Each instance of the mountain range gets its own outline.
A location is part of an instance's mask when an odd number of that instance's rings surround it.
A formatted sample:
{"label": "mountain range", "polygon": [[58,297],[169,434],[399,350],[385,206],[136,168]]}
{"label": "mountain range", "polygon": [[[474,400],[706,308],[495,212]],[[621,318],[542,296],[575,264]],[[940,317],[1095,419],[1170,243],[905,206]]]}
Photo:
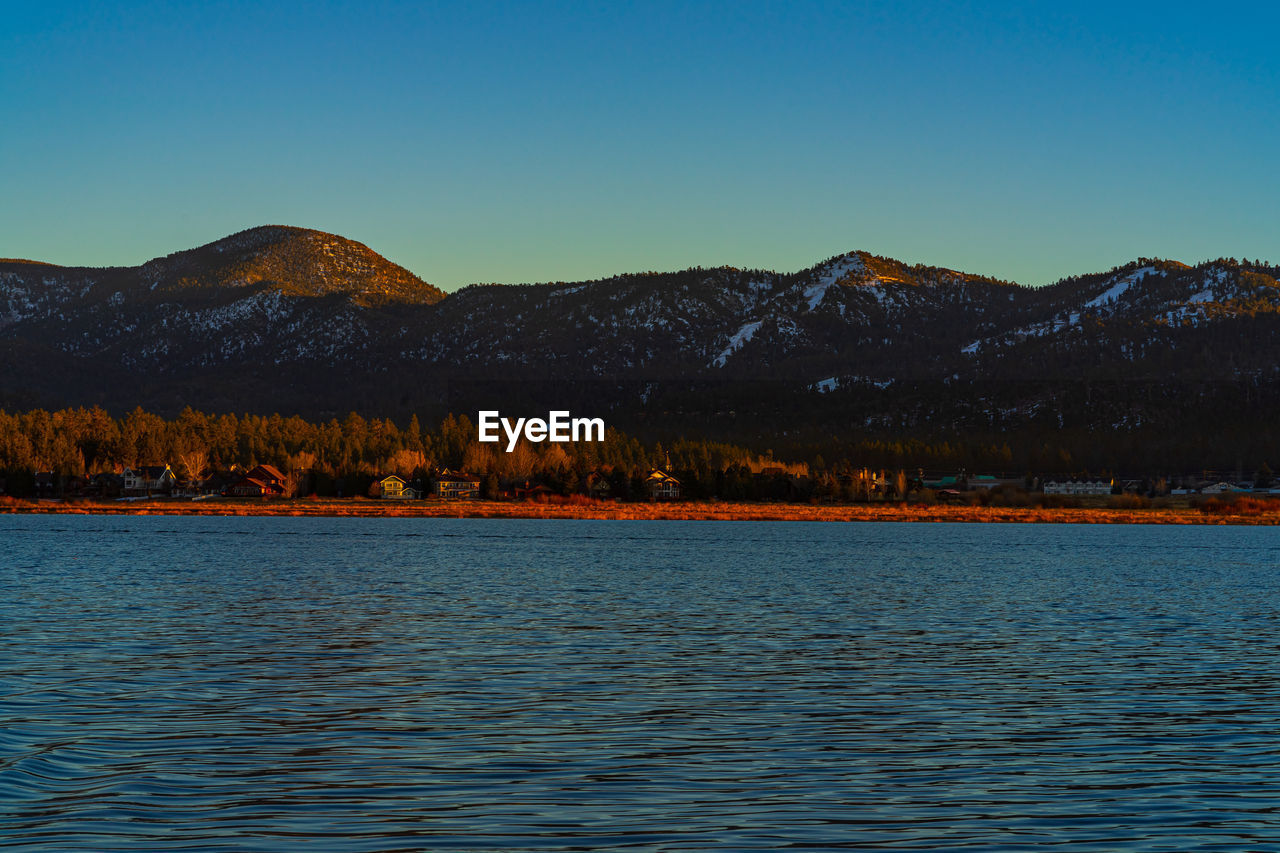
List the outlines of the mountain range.
{"label": "mountain range", "polygon": [[1223,258],[1194,265],[1148,258],[1040,288],[853,251],[793,273],[719,267],[620,275],[595,281],[469,286],[448,295],[357,242],[310,229],[265,225],[134,267],[74,268],[21,260],[0,260],[0,407],[12,409],[96,404],[121,409],[283,412],[328,418],[353,410],[384,416],[473,412],[482,406],[527,414],[563,407],[641,429],[815,442],[850,430],[879,436],[1027,435],[1048,429],[1158,434],[1167,428],[1249,430],[1273,415],[1270,402],[1280,377],[1280,267]]}

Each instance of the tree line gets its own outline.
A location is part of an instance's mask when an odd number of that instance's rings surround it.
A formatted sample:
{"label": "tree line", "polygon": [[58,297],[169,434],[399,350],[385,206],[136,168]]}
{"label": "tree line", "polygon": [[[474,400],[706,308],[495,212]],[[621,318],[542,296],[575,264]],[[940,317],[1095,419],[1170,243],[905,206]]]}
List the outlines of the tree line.
{"label": "tree line", "polygon": [[[965,435],[917,436],[919,424],[838,429],[811,423],[807,429],[779,429],[753,447],[750,435],[737,436],[738,443],[667,433],[640,438],[611,427],[600,442],[518,444],[511,454],[490,443],[479,444],[475,425],[467,415],[448,415],[429,427],[412,415],[407,422],[351,415],[315,422],[298,416],[204,413],[188,407],[171,419],[138,408],[120,417],[98,407],[10,412],[0,409],[0,478],[8,495],[32,495],[37,472],[48,472],[60,481],[152,465],[170,465],[182,480],[271,464],[299,483],[299,494],[364,495],[371,483],[391,473],[426,486],[441,469],[467,472],[480,479],[485,496],[520,486],[543,485],[562,495],[580,490],[587,475],[595,471],[607,477],[612,497],[644,499],[644,476],[656,467],[679,478],[686,498],[854,500],[905,493],[899,482],[917,483],[922,470],[936,476],[965,470],[1011,478],[1143,476],[1169,479],[1270,473],[1265,461],[1275,457],[1269,431],[1204,423],[1187,428],[1100,432],[1084,424],[1049,424],[993,433],[991,424],[964,423]],[[1201,404],[1222,418],[1233,406]]]}
{"label": "tree line", "polygon": [[765,472],[784,479],[808,476],[808,464],[775,460],[742,447],[713,441],[680,439],[649,444],[609,427],[602,442],[520,443],[509,453],[489,443],[479,444],[476,427],[467,415],[449,415],[433,427],[424,427],[415,414],[403,426],[390,419],[367,418],[353,412],[344,418],[315,423],[298,416],[207,414],[188,407],[171,420],[138,408],[119,418],[96,407],[11,413],[0,409],[0,474],[10,495],[30,494],[36,473],[47,472],[62,480],[140,467],[170,465],[180,478],[189,479],[268,464],[299,478],[302,493],[361,495],[378,478],[394,473],[410,481],[428,481],[441,470],[465,471],[483,479],[486,492],[511,484],[543,484],[568,495],[593,471],[607,474],[617,496],[640,498],[643,478],[652,468],[666,469],[683,481],[689,497],[712,496],[719,489],[754,498],[756,477]]}

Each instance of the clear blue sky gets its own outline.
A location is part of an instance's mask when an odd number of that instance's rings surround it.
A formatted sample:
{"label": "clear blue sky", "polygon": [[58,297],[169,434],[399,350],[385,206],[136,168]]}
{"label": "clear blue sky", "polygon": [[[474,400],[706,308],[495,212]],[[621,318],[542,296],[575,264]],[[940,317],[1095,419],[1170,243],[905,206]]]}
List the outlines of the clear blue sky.
{"label": "clear blue sky", "polygon": [[792,271],[851,248],[1037,284],[1151,255],[1193,261],[1222,256],[1280,258],[1280,13],[1261,4],[725,2],[490,2],[318,3],[168,2],[66,3],[5,4],[0,37],[0,254],[68,264],[131,265],[262,223],[315,227],[357,239],[447,290],[475,281],[571,280],[631,271],[725,264]]}

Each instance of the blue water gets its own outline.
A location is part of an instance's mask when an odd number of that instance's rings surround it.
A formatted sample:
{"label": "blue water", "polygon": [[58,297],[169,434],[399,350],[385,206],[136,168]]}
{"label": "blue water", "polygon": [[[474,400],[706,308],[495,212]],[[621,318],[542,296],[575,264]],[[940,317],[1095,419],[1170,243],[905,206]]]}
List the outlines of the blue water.
{"label": "blue water", "polygon": [[839,848],[950,850],[1280,850],[1280,534],[1271,529],[1077,526],[0,516],[0,846],[20,850],[813,850]]}

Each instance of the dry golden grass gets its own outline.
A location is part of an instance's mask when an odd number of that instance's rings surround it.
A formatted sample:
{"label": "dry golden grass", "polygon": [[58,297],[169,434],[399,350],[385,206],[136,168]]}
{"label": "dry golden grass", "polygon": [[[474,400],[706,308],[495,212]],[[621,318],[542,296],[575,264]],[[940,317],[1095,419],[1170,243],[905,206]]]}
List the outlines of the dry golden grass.
{"label": "dry golden grass", "polygon": [[836,505],[702,501],[663,503],[622,503],[582,499],[560,502],[418,501],[404,503],[360,498],[279,500],[223,499],[200,501],[162,499],[132,502],[23,500],[0,497],[0,512],[141,515],[344,517],[534,518],[539,519],[776,521],[844,522],[871,521],[894,522],[1157,524],[1229,524],[1280,525],[1280,505],[1218,504],[1206,507],[1124,508],[1101,506],[1062,508],[900,504]]}

